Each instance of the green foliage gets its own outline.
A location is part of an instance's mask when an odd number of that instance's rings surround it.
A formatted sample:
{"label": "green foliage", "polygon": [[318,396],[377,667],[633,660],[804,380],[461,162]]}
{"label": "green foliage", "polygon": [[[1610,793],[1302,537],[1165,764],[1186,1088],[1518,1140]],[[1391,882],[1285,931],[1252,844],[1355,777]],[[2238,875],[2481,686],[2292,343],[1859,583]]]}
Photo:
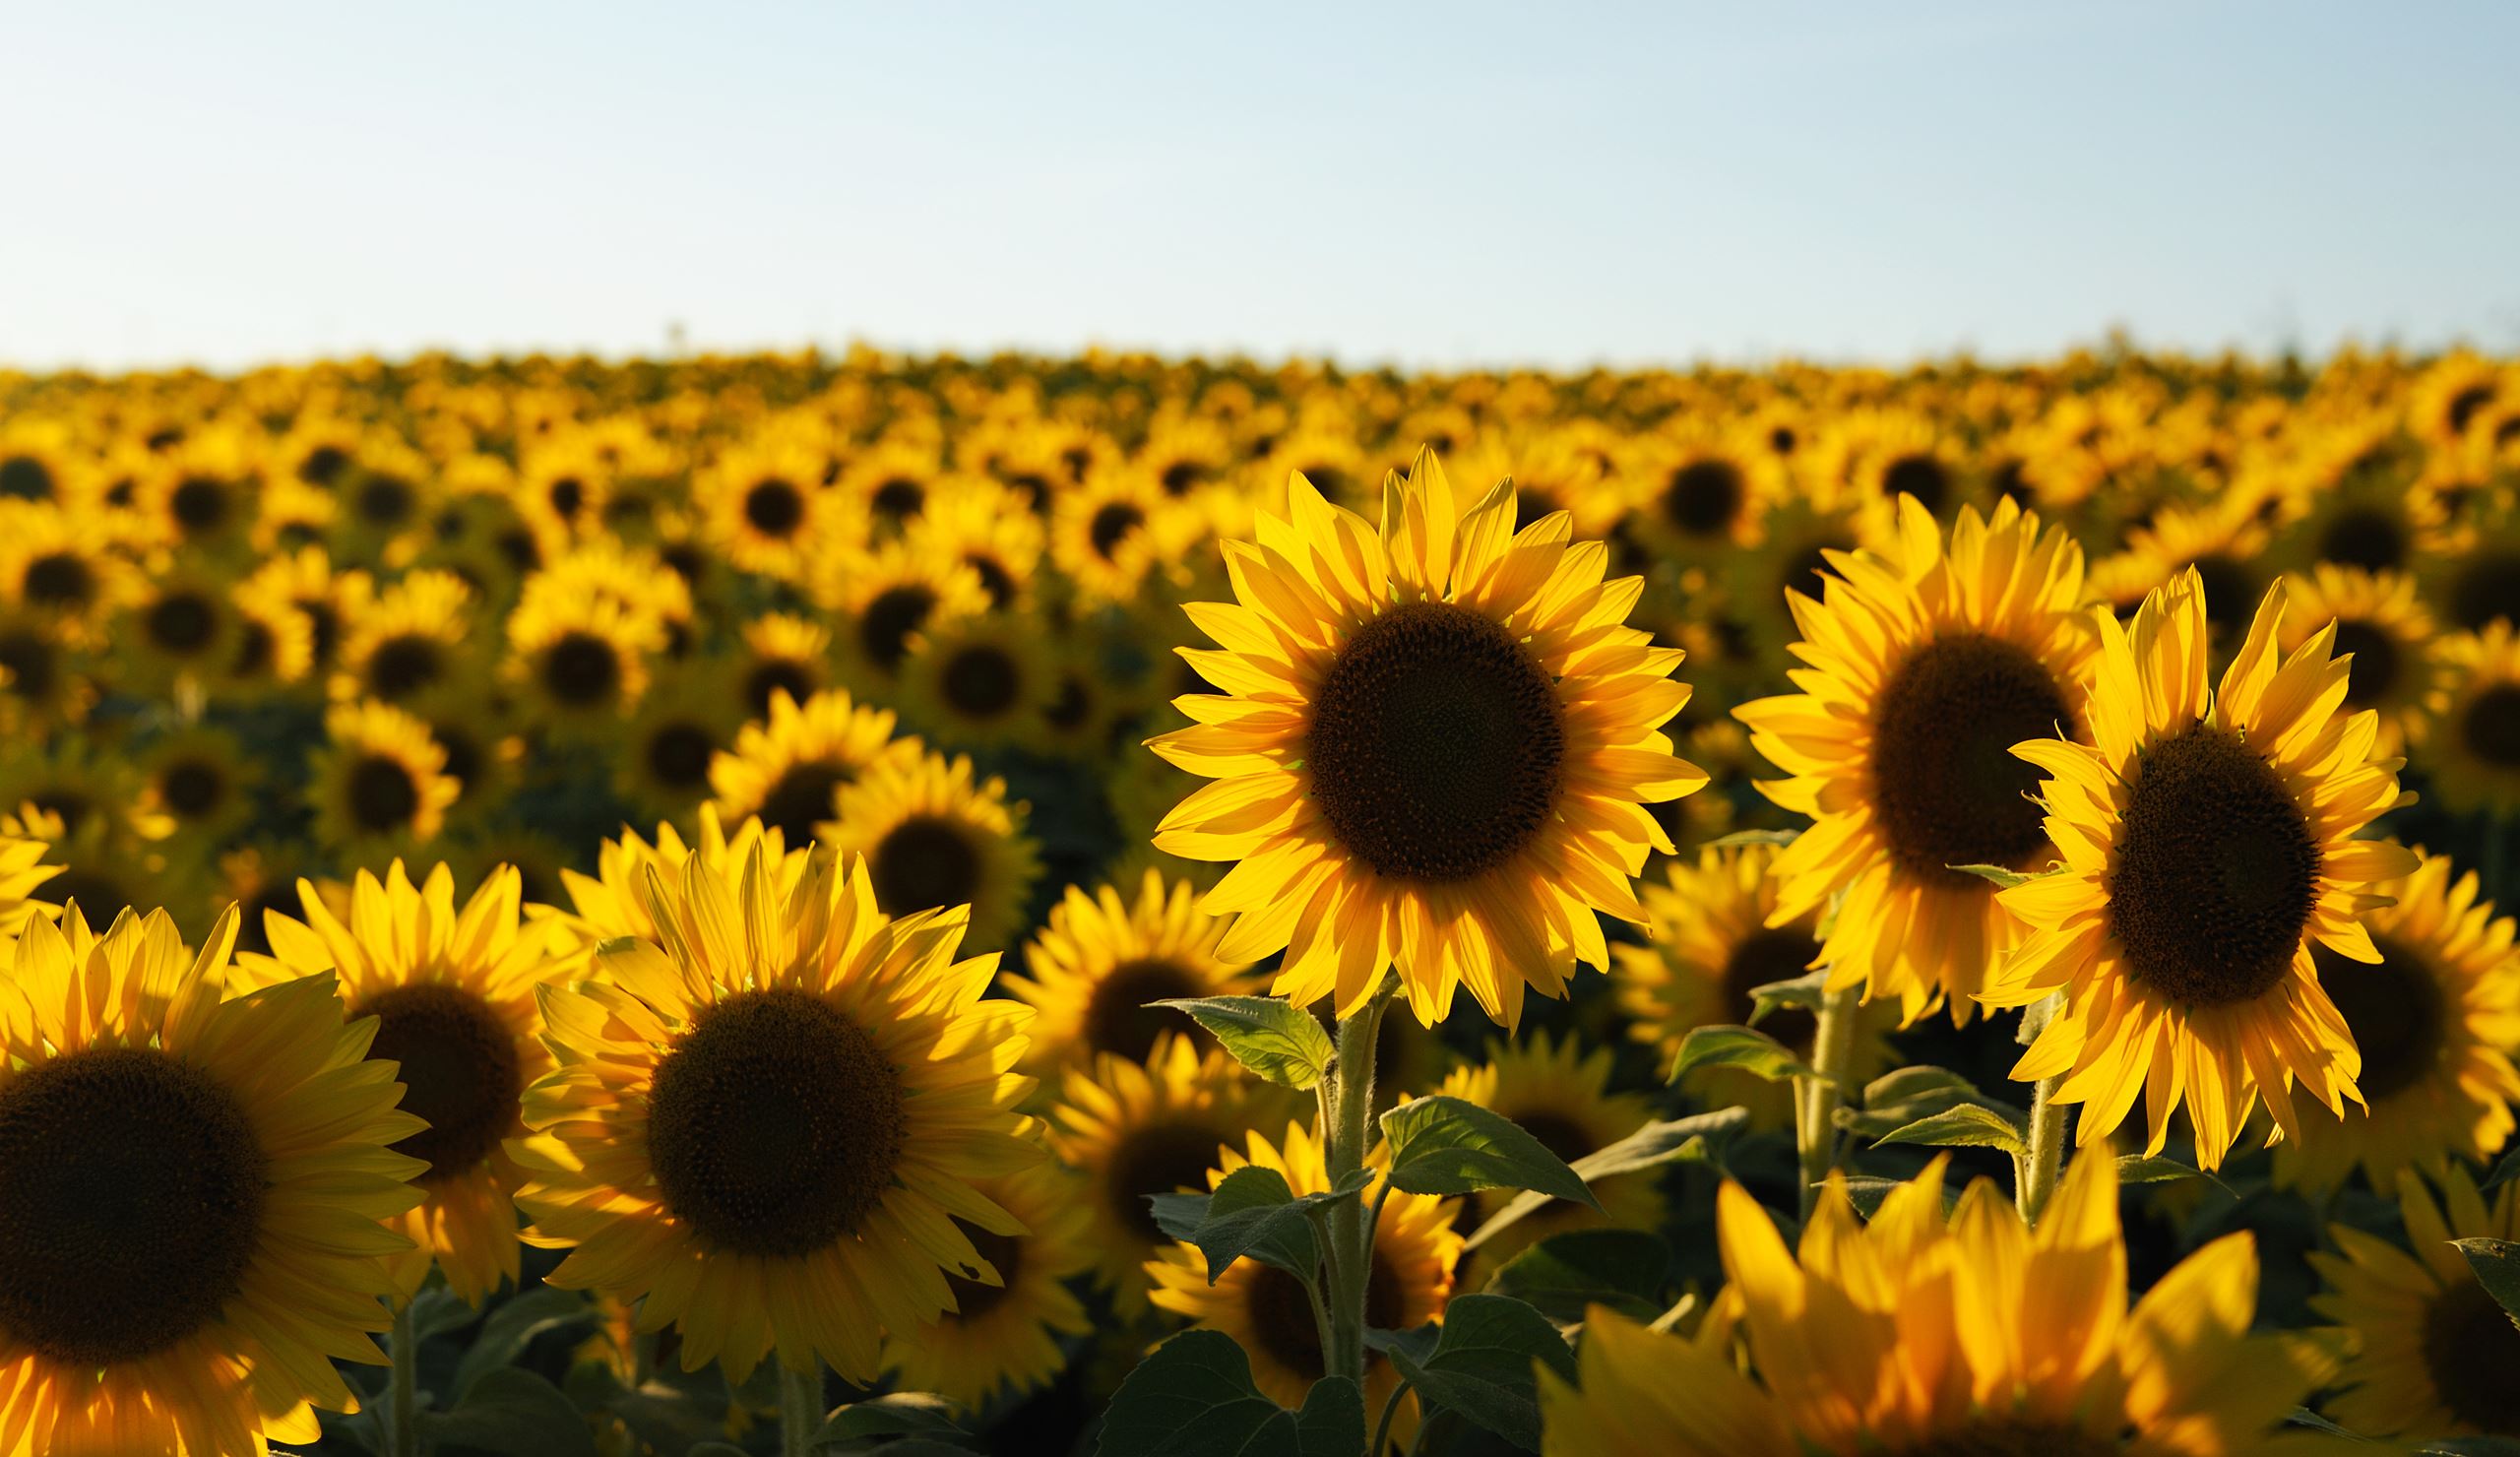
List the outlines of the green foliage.
{"label": "green foliage", "polygon": [[2017,1157],[2026,1153],[2027,1125],[2017,1113],[2009,1114],[1980,1104],[1963,1102],[1891,1130],[1876,1141],[1886,1144],[1912,1144],[1941,1147],[1992,1147]]}
{"label": "green foliage", "polygon": [[1526,1302],[1493,1294],[1457,1297],[1447,1307],[1439,1335],[1421,1357],[1409,1343],[1388,1342],[1384,1354],[1429,1406],[1450,1411],[1525,1450],[1538,1452],[1541,1442],[1536,1370],[1544,1362],[1571,1381],[1575,1373],[1574,1354],[1545,1315]]}
{"label": "green foliage", "polygon": [[598,1450],[587,1419],[557,1387],[538,1375],[511,1366],[483,1372],[452,1410],[419,1412],[416,1421],[420,1433],[431,1441],[473,1448],[510,1457],[597,1457]]}
{"label": "green foliage", "polygon": [[1486,1293],[1521,1299],[1562,1326],[1581,1322],[1589,1305],[1604,1304],[1635,1320],[1652,1320],[1662,1309],[1661,1295],[1670,1259],[1669,1247],[1660,1236],[1639,1230],[1604,1229],[1567,1232],[1541,1241],[1502,1266],[1489,1280]]}
{"label": "green foliage", "polygon": [[1690,1072],[1709,1067],[1733,1068],[1771,1082],[1817,1075],[1814,1071],[1772,1038],[1749,1027],[1725,1025],[1695,1028],[1685,1036],[1667,1080],[1675,1083]]}
{"label": "green foliage", "polygon": [[2520,1241],[2482,1237],[2470,1237],[2453,1240],[2486,1290],[2516,1323],[2520,1323]]}
{"label": "green foliage", "polygon": [[1218,1332],[1192,1330],[1166,1341],[1128,1373],[1113,1396],[1096,1451],[1099,1457],[1305,1457],[1296,1418],[1261,1393],[1252,1380],[1248,1357],[1233,1340]]}
{"label": "green foliage", "polygon": [[[1732,1108],[1670,1120],[1648,1121],[1630,1135],[1575,1161],[1570,1168],[1588,1183],[1664,1165],[1709,1158],[1713,1142],[1736,1132],[1748,1122],[1745,1109]],[[1476,1248],[1550,1201],[1552,1194],[1529,1191],[1516,1196],[1469,1236],[1467,1247]]]}
{"label": "green foliage", "polygon": [[1253,996],[1225,996],[1207,998],[1163,1000],[1149,1004],[1182,1010],[1213,1035],[1244,1066],[1267,1081],[1297,1090],[1311,1090],[1327,1073],[1335,1057],[1335,1046],[1317,1018],[1282,999]]}
{"label": "green foliage", "polygon": [[1490,1188],[1533,1190],[1600,1208],[1583,1177],[1527,1132],[1499,1114],[1453,1096],[1435,1096],[1402,1103],[1383,1114],[1380,1126],[1391,1147],[1390,1183],[1410,1193],[1451,1195]]}

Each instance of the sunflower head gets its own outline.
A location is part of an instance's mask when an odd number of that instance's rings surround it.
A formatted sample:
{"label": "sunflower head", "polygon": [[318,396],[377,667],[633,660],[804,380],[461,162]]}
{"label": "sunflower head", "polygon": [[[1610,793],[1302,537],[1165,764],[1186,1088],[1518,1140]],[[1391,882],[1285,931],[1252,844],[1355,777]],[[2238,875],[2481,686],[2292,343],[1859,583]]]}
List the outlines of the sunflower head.
{"label": "sunflower head", "polygon": [[2192,570],[2149,597],[2129,629],[2100,612],[2101,659],[2084,714],[2093,741],[2031,740],[2016,753],[2045,772],[2047,827],[2062,855],[2058,868],[1999,893],[2028,930],[1979,994],[1988,1005],[2026,1005],[2062,989],[2063,1005],[2013,1072],[2024,1079],[2065,1074],[2060,1097],[2085,1104],[2079,1134],[2086,1142],[2113,1129],[2146,1087],[2152,1153],[2164,1147],[2172,1109],[2186,1103],[2203,1164],[2218,1165],[2261,1092],[2284,1134],[2300,1136],[2286,1090],[2296,1078],[2338,1116],[2362,1064],[2350,1033],[2320,982],[2313,946],[2367,965],[2381,960],[2362,917],[2386,901],[2375,885],[2416,869],[2415,856],[2398,845],[2351,838],[2374,817],[2402,802],[2394,759],[2379,758],[2373,713],[2340,714],[2351,666],[2332,657],[2332,625],[2287,656],[2274,647],[2286,604],[2281,584],[2269,591],[2219,687],[2208,685],[2209,634],[2202,582]]}
{"label": "sunflower head", "polygon": [[1463,511],[1434,457],[1422,453],[1408,477],[1386,481],[1381,528],[1330,502],[1299,475],[1291,483],[1292,520],[1261,514],[1257,541],[1225,543],[1237,602],[1192,604],[1191,619],[1222,647],[1181,656],[1224,692],[1175,700],[1194,725],[1149,741],[1173,765],[1217,781],[1178,805],[1157,830],[1157,848],[1189,858],[1239,861],[1203,903],[1211,913],[1237,917],[1224,953],[1252,959],[1286,948],[1275,990],[1304,1004],[1330,994],[1343,1014],[1362,1004],[1394,965],[1420,1021],[1440,1022],[1464,985],[1491,1018],[1513,1025],[1527,986],[1559,995],[1576,962],[1606,965],[1597,911],[1641,922],[1632,883],[1649,850],[1671,848],[1642,803],[1679,796],[1706,782],[1657,728],[1686,702],[1688,689],[1668,679],[1681,656],[1621,623],[1643,588],[1635,578],[1606,584],[1606,548],[1573,543],[1563,512],[1515,531],[1516,490],[1504,481]]}
{"label": "sunflower head", "polygon": [[738,863],[686,855],[676,871],[650,864],[640,890],[654,938],[620,937],[598,947],[590,980],[541,988],[557,1070],[528,1090],[525,1120],[536,1134],[515,1149],[532,1181],[518,1196],[541,1243],[573,1249],[550,1281],[642,1301],[642,1330],[679,1322],[686,1370],[722,1360],[738,1382],[773,1349],[793,1369],[821,1361],[852,1381],[875,1377],[879,1333],[933,1322],[952,1300],[945,1275],[998,1283],[963,1227],[1015,1235],[1022,1227],[975,1185],[1037,1161],[1031,1120],[1012,1110],[1033,1085],[1011,1070],[1024,1054],[1029,1008],[983,996],[995,956],[956,960],[968,916],[961,907],[895,919],[880,912],[863,862],[820,863],[784,892],[775,857],[757,841]]}

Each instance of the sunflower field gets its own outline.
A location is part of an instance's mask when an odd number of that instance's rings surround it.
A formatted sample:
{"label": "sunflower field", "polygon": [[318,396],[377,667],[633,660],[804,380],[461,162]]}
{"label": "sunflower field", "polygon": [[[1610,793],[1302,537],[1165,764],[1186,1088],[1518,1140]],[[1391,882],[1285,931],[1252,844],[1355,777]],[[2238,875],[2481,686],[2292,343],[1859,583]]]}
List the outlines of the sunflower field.
{"label": "sunflower field", "polygon": [[0,376],[0,1454],[1054,1457],[2089,1457],[2093,1454],[2520,1453],[2520,959],[2508,907],[2520,889],[2520,363],[2347,351],[2314,363],[2084,351],[2034,365],[1428,375],[1142,357],[911,357],[347,361],[231,375]]}

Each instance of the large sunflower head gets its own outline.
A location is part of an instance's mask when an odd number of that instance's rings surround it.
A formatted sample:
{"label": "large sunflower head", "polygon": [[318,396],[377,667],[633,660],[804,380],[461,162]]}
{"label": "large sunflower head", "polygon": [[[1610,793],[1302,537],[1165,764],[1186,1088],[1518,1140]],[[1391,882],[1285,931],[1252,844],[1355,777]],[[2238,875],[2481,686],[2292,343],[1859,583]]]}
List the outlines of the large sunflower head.
{"label": "large sunflower head", "polygon": [[1986,880],[1958,866],[2032,867],[2054,855],[2038,806],[2026,796],[2038,777],[2010,751],[2022,739],[2080,731],[2076,693],[2092,652],[2080,550],[2067,535],[2002,501],[1988,518],[1965,507],[1947,538],[1913,498],[1902,501],[1898,544],[1891,553],[1830,551],[1820,600],[1790,592],[1786,598],[1804,638],[1793,651],[1807,665],[1790,673],[1800,693],[1755,700],[1735,710],[1761,753],[1792,777],[1759,786],[1772,800],[1814,821],[1774,862],[1778,894],[1770,923],[1787,927],[1839,901],[1820,953],[1835,985],[1864,985],[1867,996],[1895,998],[1911,1018],[1947,993],[1954,1018],[1965,1022],[1987,962],[2018,938]]}
{"label": "large sunflower head", "polygon": [[1387,480],[1380,530],[1297,478],[1290,485],[1292,520],[1261,514],[1257,541],[1224,545],[1238,602],[1190,605],[1192,620],[1222,648],[1181,654],[1223,692],[1175,700],[1195,724],[1150,740],[1175,766],[1217,780],[1179,804],[1157,831],[1157,848],[1190,858],[1239,861],[1203,903],[1212,914],[1238,916],[1223,951],[1239,960],[1287,949],[1274,989],[1305,1005],[1331,994],[1343,1014],[1361,1005],[1393,965],[1420,1021],[1440,1022],[1464,985],[1491,1018],[1513,1026],[1527,985],[1560,995],[1577,960],[1602,968],[1609,959],[1596,912],[1642,922],[1632,883],[1650,848],[1671,849],[1642,803],[1679,796],[1706,783],[1658,728],[1687,701],[1688,688],[1668,678],[1682,655],[1622,624],[1643,583],[1603,581],[1609,553],[1600,542],[1574,544],[1562,512],[1515,532],[1516,491],[1503,481],[1464,512],[1434,457],[1422,452],[1408,478]]}
{"label": "large sunflower head", "polygon": [[[1297,1277],[1252,1258],[1238,1260],[1211,1283],[1206,1257],[1196,1245],[1167,1244],[1146,1267],[1153,1282],[1152,1304],[1187,1318],[1194,1328],[1220,1331],[1234,1338],[1251,1358],[1253,1379],[1262,1392],[1286,1408],[1297,1408],[1325,1371],[1312,1301]],[[1451,1199],[1383,1189],[1377,1182],[1362,1197],[1379,1205],[1365,1298],[1365,1323],[1377,1330],[1405,1331],[1438,1318],[1453,1287],[1453,1267],[1462,1245]],[[1296,1197],[1329,1189],[1323,1148],[1300,1122],[1290,1122],[1276,1144],[1257,1130],[1248,1134],[1244,1151],[1226,1146],[1205,1179],[1211,1189],[1244,1166],[1279,1172]],[[1366,1362],[1366,1408],[1379,1413],[1400,1378],[1387,1360],[1371,1353]],[[1400,1431],[1407,1433],[1416,1414],[1405,1406]]]}
{"label": "large sunflower head", "polygon": [[2366,967],[2320,945],[2312,950],[2319,977],[2361,1057],[2358,1088],[2367,1109],[2347,1109],[2341,1121],[2299,1087],[2291,1094],[2300,1137],[2276,1146],[2277,1181],[2332,1189],[2359,1165],[2375,1187],[2385,1188],[2398,1170],[2411,1166],[2438,1174],[2454,1156],[2481,1163],[2497,1154],[2513,1133],[2520,1083],[2512,1058],[2520,1048],[2520,953],[2514,947],[2514,922],[2482,898],[2476,873],[2459,874],[2446,856],[2426,855],[2413,875],[2373,887],[2395,903],[2372,910],[2365,922],[2381,960]]}
{"label": "large sunflower head", "polygon": [[1544,1368],[1541,1379],[1546,1457],[2106,1457],[2125,1451],[2202,1457],[2243,1453],[2354,1451],[2286,1425],[2318,1378],[2320,1362],[2296,1342],[2251,1333],[2259,1267],[2250,1235],[2231,1234],[2185,1258],[2129,1309],[2114,1163],[2104,1151],[2077,1159],[2034,1230],[1990,1180],[1978,1180],[1946,1214],[1943,1159],[1890,1193],[1870,1222],[1859,1222],[1836,1174],[1794,1250],[1742,1187],[1727,1182],[1719,1197],[1719,1240],[1730,1285],[1696,1336],[1655,1333],[1597,1307],[1587,1321],[1575,1386]]}
{"label": "large sunflower head", "polygon": [[947,1274],[997,1285],[999,1276],[964,1231],[1019,1235],[1023,1226],[976,1186],[1038,1161],[1032,1120],[1013,1110],[1033,1083],[1011,1071],[1025,1050],[1029,1007],[981,998],[997,958],[956,959],[967,918],[961,907],[895,919],[880,912],[863,862],[820,863],[783,896],[775,859],[759,843],[737,865],[686,856],[677,875],[651,868],[643,884],[655,940],[624,937],[599,946],[588,981],[546,983],[541,994],[557,1070],[527,1091],[525,1119],[534,1134],[514,1151],[533,1181],[517,1194],[542,1243],[573,1250],[549,1281],[641,1301],[641,1329],[678,1325],[686,1370],[720,1360],[738,1382],[774,1348],[787,1367],[808,1371],[818,1362],[861,1384],[878,1374],[880,1332],[928,1324],[956,1302]]}
{"label": "large sunflower head", "polygon": [[1294,1103],[1288,1090],[1250,1078],[1222,1047],[1202,1051],[1187,1038],[1166,1035],[1143,1063],[1102,1053],[1089,1067],[1066,1070],[1049,1119],[1051,1144],[1063,1163],[1084,1174],[1098,1278],[1124,1313],[1143,1309],[1149,1285],[1145,1264],[1167,1240],[1154,1220],[1148,1197],[1198,1188],[1223,1148],[1255,1129],[1283,1124]]}
{"label": "large sunflower head", "polygon": [[2410,1250],[2346,1225],[2330,1226],[2337,1252],[2313,1251],[2307,1256],[2325,1288],[2310,1306],[2333,1322],[2350,1356],[2337,1377],[2341,1391],[2324,1405],[2335,1421],[2363,1436],[2428,1439],[2475,1434],[2520,1438],[2520,1389],[2511,1378],[2520,1365],[2520,1331],[2452,1241],[2467,1238],[2520,1240],[2520,1185],[2506,1184],[2488,1201],[2464,1170],[2453,1166],[2442,1175],[2439,1200],[2412,1170],[2399,1172],[2396,1189]]}
{"label": "large sunflower head", "polygon": [[331,1359],[383,1362],[370,1337],[388,1325],[386,1260],[409,1242],[386,1227],[420,1197],[409,1181],[423,1166],[392,1149],[423,1126],[394,1107],[401,1091],[392,1062],[363,1060],[378,1024],[346,1020],[333,978],[321,975],[230,998],[223,995],[236,916],[226,913],[196,956],[164,914],[123,915],[100,936],[75,912],[26,924],[0,1001],[0,1425],[11,1451],[100,1457],[143,1451],[260,1457],[269,1439],[311,1444],[321,1435],[308,1403],[347,1412],[356,1402]]}
{"label": "large sunflower head", "polygon": [[2285,1135],[2300,1135],[2287,1090],[2296,1078],[2340,1117],[2362,1062],[2350,1031],[2320,981],[2314,945],[2369,965],[2382,959],[2361,918],[2384,901],[2377,884],[2416,870],[2416,856],[2398,845],[2351,838],[2401,799],[2395,759],[2378,757],[2375,713],[2341,714],[2351,664],[2331,656],[2334,632],[2325,628],[2289,656],[2275,649],[2286,604],[2281,584],[2269,591],[2219,687],[2210,686],[2205,584],[2190,570],[2147,598],[2129,629],[2096,612],[2103,648],[2082,715],[2093,742],[2035,739],[2015,751],[2047,774],[2042,798],[2061,865],[1999,893],[2002,906],[2025,922],[2025,935],[1989,975],[1982,1002],[2023,1006],[2062,990],[2062,1004],[2013,1073],[2024,1080],[2063,1074],[2058,1098],[2083,1105],[2079,1135],[2086,1143],[2116,1128],[2142,1090],[2151,1123],[2149,1152],[2164,1148],[2172,1109],[2185,1103],[2203,1165],[2218,1166],[2261,1093]]}
{"label": "large sunflower head", "polygon": [[395,1063],[405,1088],[402,1109],[426,1121],[427,1129],[396,1143],[396,1151],[427,1164],[418,1180],[425,1202],[394,1222],[416,1248],[395,1261],[398,1287],[408,1299],[435,1262],[459,1297],[476,1303],[519,1273],[519,1248],[511,1198],[522,1179],[503,1143],[522,1134],[520,1100],[524,1088],[552,1067],[534,987],[545,961],[540,937],[521,934],[519,875],[513,867],[499,866],[459,908],[449,867],[437,864],[416,886],[397,858],[382,879],[363,869],[354,877],[347,918],[336,917],[308,881],[299,883],[300,919],[266,911],[263,927],[273,955],[240,954],[234,985],[254,988],[329,972],[338,980],[349,1016],[377,1022],[370,1057]]}
{"label": "large sunflower head", "polygon": [[976,946],[999,947],[1021,923],[1040,866],[1038,847],[1027,831],[1028,803],[1009,799],[1002,778],[977,779],[969,758],[920,753],[916,757],[886,761],[838,792],[832,819],[817,826],[814,838],[836,855],[864,856],[875,901],[890,915],[904,915],[952,906],[969,906],[971,942]]}
{"label": "large sunflower head", "polygon": [[1225,961],[1216,952],[1225,927],[1197,908],[1194,888],[1148,867],[1125,899],[1120,884],[1105,884],[1090,895],[1082,887],[1070,886],[1025,953],[1029,977],[1007,975],[1003,989],[1037,1008],[1035,1062],[1082,1067],[1102,1053],[1143,1060],[1166,1033],[1179,1033],[1204,1047],[1213,1040],[1179,1012],[1149,1004],[1160,1000],[1235,994],[1251,988],[1246,965]]}

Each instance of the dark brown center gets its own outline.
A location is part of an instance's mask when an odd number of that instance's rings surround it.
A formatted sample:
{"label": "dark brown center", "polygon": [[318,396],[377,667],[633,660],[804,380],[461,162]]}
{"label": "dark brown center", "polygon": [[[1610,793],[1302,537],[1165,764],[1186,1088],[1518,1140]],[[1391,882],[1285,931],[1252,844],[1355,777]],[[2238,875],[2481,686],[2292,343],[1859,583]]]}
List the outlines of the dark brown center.
{"label": "dark brown center", "polygon": [[878,907],[887,915],[900,916],[930,909],[970,904],[979,886],[981,860],[967,829],[955,821],[938,816],[920,815],[906,819],[881,838],[869,858],[869,870]]}
{"label": "dark brown center", "polygon": [[1166,1241],[1148,1202],[1150,1196],[1205,1187],[1207,1172],[1219,1163],[1221,1147],[1235,1138],[1233,1129],[1207,1121],[1153,1122],[1126,1132],[1116,1144],[1105,1172],[1105,1195],[1113,1212],[1144,1242],[1156,1245]]}
{"label": "dark brown center", "polygon": [[1086,1044],[1096,1051],[1113,1053],[1131,1060],[1144,1060],[1160,1035],[1166,1031],[1207,1036],[1195,1022],[1174,1009],[1147,1005],[1153,1001],[1198,997],[1208,989],[1200,980],[1172,961],[1143,958],[1116,965],[1096,983],[1083,1017]]}
{"label": "dark brown center", "polygon": [[1747,500],[1747,485],[1738,466],[1718,456],[1696,459],[1675,470],[1670,476],[1662,501],[1666,518],[1682,534],[1694,537],[1710,536],[1731,529]]}
{"label": "dark brown center", "polygon": [[405,1090],[401,1108],[428,1122],[428,1129],[394,1144],[396,1151],[428,1163],[427,1181],[458,1175],[475,1168],[520,1128],[519,1106],[524,1080],[514,1036],[488,1003],[470,989],[444,982],[416,982],[387,989],[352,1009],[354,1015],[376,1015],[380,1021],[369,1058],[396,1061]]}
{"label": "dark brown center", "polygon": [[956,712],[978,720],[994,720],[1016,705],[1021,691],[1021,674],[1013,656],[995,644],[974,644],[953,652],[940,674],[941,695]]}
{"label": "dark brown center", "polygon": [[845,766],[832,762],[804,761],[790,765],[767,792],[757,812],[765,827],[781,831],[789,850],[816,840],[816,826],[834,816],[836,791],[854,777]]}
{"label": "dark brown center", "polygon": [[2038,769],[2010,752],[2019,743],[2071,731],[2072,716],[2056,677],[2029,652],[2013,643],[1982,634],[1939,637],[1916,650],[1891,675],[1876,704],[1871,771],[1874,804],[1892,858],[1902,871],[1928,883],[1956,889],[1984,883],[1951,865],[1995,864],[2019,868],[2048,846],[2042,807],[2029,796],[2041,781]]}
{"label": "dark brown center", "polygon": [[2425,1318],[2423,1349],[2426,1364],[2440,1400],[2460,1422],[2492,1435],[2520,1436],[2520,1382],[2513,1381],[2513,1373],[2520,1370],[2520,1329],[2478,1281],[2465,1277],[2433,1299]]}
{"label": "dark brown center", "polygon": [[2418,951],[2384,934],[2372,937],[2384,960],[2372,966],[2341,956],[2322,945],[2312,947],[2320,982],[2343,1017],[2362,1059],[2357,1086],[2373,1103],[2422,1083],[2437,1065],[2444,1046],[2445,1007],[2441,987]]}
{"label": "dark brown center", "polygon": [[612,645],[592,633],[572,631],[557,639],[544,653],[541,678],[547,691],[562,705],[574,708],[587,708],[610,702],[617,694],[622,680],[622,664]]}
{"label": "dark brown center", "polygon": [[1425,602],[1394,607],[1357,630],[1341,651],[1319,686],[1305,750],[1313,797],[1343,846],[1383,875],[1443,882],[1470,879],[1504,863],[1533,841],[1556,812],[1565,751],[1563,720],[1554,685],[1526,649],[1480,613],[1447,603]]}
{"label": "dark brown center", "polygon": [[349,772],[346,794],[352,820],[363,832],[385,833],[409,827],[419,805],[418,792],[409,769],[399,760],[382,754],[361,757]]}
{"label": "dark brown center", "polygon": [[929,587],[914,584],[893,587],[879,594],[868,605],[857,626],[861,648],[877,665],[889,671],[898,666],[907,654],[909,637],[923,625],[936,603],[936,595]]}
{"label": "dark brown center", "polygon": [[2462,722],[2462,735],[2470,751],[2483,761],[2498,769],[2520,768],[2520,684],[2504,683],[2488,688],[2471,702]]}
{"label": "dark brown center", "polygon": [[783,539],[794,533],[804,520],[804,498],[793,484],[784,478],[770,477],[756,482],[746,493],[743,503],[744,516],[753,529],[765,536]]}

